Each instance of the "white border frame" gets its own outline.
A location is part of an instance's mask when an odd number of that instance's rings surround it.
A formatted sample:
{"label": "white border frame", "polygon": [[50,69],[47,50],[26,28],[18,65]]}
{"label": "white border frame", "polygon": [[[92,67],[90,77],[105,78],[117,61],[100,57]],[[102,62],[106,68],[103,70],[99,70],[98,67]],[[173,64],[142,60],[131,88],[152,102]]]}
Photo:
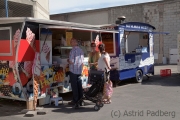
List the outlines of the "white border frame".
{"label": "white border frame", "polygon": [[10,53],[0,53],[0,56],[12,56],[13,55],[12,46],[12,27],[0,27],[0,31],[3,30],[9,30],[10,34]]}

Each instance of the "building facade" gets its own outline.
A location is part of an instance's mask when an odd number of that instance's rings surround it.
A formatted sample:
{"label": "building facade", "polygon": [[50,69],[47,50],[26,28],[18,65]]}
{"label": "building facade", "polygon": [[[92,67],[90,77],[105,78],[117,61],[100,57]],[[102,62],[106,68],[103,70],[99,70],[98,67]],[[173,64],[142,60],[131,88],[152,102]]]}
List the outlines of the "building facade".
{"label": "building facade", "polygon": [[84,11],[78,12],[67,13],[59,14],[55,14],[50,16],[50,19],[55,20],[60,20],[65,21],[82,23],[91,24],[110,24],[115,23],[116,19],[120,16],[126,16],[126,18],[125,22],[143,22],[148,23],[156,27],[156,31],[161,32],[167,32],[171,33],[168,35],[160,34],[156,34],[154,40],[154,52],[158,54],[158,60],[156,60],[156,63],[162,63],[162,58],[163,56],[169,59],[169,51],[170,49],[177,48],[177,34],[179,30],[180,32],[180,0],[164,0],[162,1],[145,3],[122,6],[113,7],[101,9]]}
{"label": "building facade", "polygon": [[0,17],[32,17],[42,19],[49,19],[49,0],[0,0]]}

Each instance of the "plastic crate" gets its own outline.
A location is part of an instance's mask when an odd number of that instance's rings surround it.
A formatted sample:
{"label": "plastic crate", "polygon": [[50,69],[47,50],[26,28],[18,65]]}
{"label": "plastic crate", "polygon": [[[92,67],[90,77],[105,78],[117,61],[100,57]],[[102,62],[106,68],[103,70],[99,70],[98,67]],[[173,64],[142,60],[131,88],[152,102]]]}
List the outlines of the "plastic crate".
{"label": "plastic crate", "polygon": [[171,69],[166,69],[166,76],[171,76]]}
{"label": "plastic crate", "polygon": [[166,69],[161,69],[160,71],[160,75],[161,77],[165,77],[166,75]]}
{"label": "plastic crate", "polygon": [[171,76],[171,69],[161,69],[160,71],[160,75],[163,77],[167,76]]}

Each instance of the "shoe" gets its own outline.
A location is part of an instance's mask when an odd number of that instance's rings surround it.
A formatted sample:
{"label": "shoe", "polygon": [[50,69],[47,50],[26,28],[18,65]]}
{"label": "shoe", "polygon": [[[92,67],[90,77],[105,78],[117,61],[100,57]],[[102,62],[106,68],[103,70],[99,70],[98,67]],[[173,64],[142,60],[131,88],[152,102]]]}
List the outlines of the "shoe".
{"label": "shoe", "polygon": [[74,105],[76,104],[72,101],[67,103],[69,104],[67,105]]}
{"label": "shoe", "polygon": [[77,109],[81,106],[79,104],[75,104],[74,107],[76,109]]}
{"label": "shoe", "polygon": [[111,100],[107,100],[109,101],[104,101],[104,104],[111,104]]}

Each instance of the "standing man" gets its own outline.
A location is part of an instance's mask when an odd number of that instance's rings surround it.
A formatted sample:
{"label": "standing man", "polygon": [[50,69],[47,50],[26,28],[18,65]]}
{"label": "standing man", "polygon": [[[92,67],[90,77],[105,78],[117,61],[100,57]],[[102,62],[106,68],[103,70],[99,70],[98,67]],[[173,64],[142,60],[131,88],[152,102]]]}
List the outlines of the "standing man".
{"label": "standing man", "polygon": [[82,50],[78,45],[78,41],[76,39],[72,38],[71,41],[71,46],[73,47],[71,51],[70,50],[69,61],[68,59],[70,74],[70,79],[73,95],[73,101],[72,101],[67,104],[71,104],[75,105],[75,107],[76,109],[79,105],[77,103],[81,98],[83,95],[82,81],[80,77],[81,77],[83,64],[84,56],[84,54]]}

